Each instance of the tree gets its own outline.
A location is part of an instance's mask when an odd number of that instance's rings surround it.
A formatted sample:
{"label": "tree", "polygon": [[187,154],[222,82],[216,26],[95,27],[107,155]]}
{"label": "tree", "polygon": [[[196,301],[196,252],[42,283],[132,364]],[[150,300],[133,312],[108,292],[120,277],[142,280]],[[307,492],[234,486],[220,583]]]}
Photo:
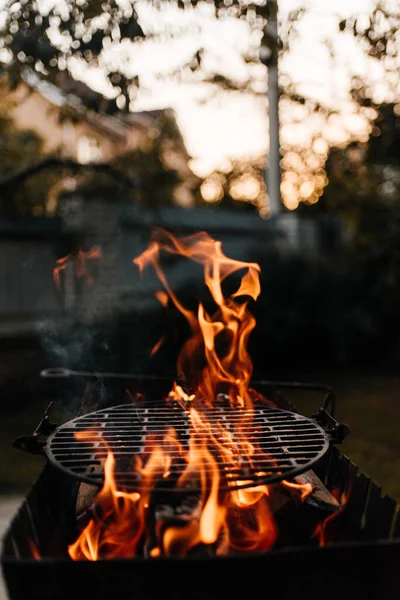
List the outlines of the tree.
{"label": "tree", "polygon": [[[0,84],[0,214],[5,215],[43,215],[56,213],[61,198],[73,194],[83,195],[87,200],[103,198],[116,202],[138,202],[147,207],[152,207],[174,204],[176,189],[186,181],[186,171],[190,174],[180,133],[173,116],[166,110],[153,115],[153,124],[142,138],[139,146],[106,164],[80,165],[69,159],[63,159],[57,151],[53,156],[47,156],[43,148],[43,140],[34,132],[17,128],[11,116],[13,103],[8,93],[9,87],[7,76],[3,74]],[[170,155],[176,153],[179,157],[177,168],[170,164]],[[193,177],[191,189],[195,197],[199,182]],[[130,120],[127,114],[124,119]],[[186,167],[182,172],[182,165]]]}
{"label": "tree", "polygon": [[[76,2],[63,1],[46,4],[51,8],[40,10],[38,0],[24,0],[18,3],[8,0],[4,9],[3,48],[2,54],[17,82],[19,70],[29,65],[54,80],[61,70],[75,70],[78,65],[82,73],[89,67],[99,67],[106,76],[116,97],[118,109],[126,111],[133,107],[138,90],[145,85],[138,66],[144,45],[151,45],[167,43],[173,44],[183,38],[188,41],[187,50],[174,52],[172,62],[165,67],[162,61],[153,60],[152,79],[174,78],[180,81],[210,83],[210,89],[231,93],[251,93],[264,101],[266,70],[260,63],[260,50],[276,43],[269,36],[268,17],[271,1],[221,0],[208,1],[188,0],[173,0],[164,3],[157,0],[80,0]],[[313,122],[319,124],[308,138],[307,147],[296,144],[282,132],[283,175],[282,196],[288,208],[295,209],[301,201],[313,205],[320,199],[327,182],[324,168],[329,149],[335,143],[325,138],[324,127],[341,119],[341,108],[325,105],[310,96],[306,97],[292,81],[289,73],[280,69],[282,123],[291,129],[313,117]],[[343,36],[354,35],[370,59],[385,61],[385,72],[391,75],[394,90],[397,75],[395,63],[400,17],[389,9],[387,2],[381,1],[368,17],[357,16],[338,22],[338,46]],[[231,47],[240,76],[229,71],[220,56],[216,57],[201,32],[211,25],[213,18],[239,27],[246,44]],[[279,24],[281,58],[291,51],[300,35],[298,24],[308,13],[302,7]],[[366,131],[374,117],[367,111],[360,111]],[[328,39],[327,44],[335,61],[335,47]],[[349,131],[346,138],[351,141],[357,137]],[[108,108],[115,111],[115,103]]]}
{"label": "tree", "polygon": [[151,208],[170,205],[174,204],[176,188],[183,183],[182,174],[176,169],[167,164],[166,157],[174,144],[179,141],[180,134],[173,119],[165,112],[160,114],[152,128],[148,130],[139,147],[113,159],[109,165],[116,174],[124,174],[120,181],[106,172],[100,175],[89,171],[78,177],[76,187],[73,193],[80,195],[90,201],[90,198],[110,200],[125,203],[135,202],[140,204],[144,207]]}
{"label": "tree", "polygon": [[[352,140],[345,148],[331,150],[327,162],[327,173],[329,182],[324,195],[324,206],[340,212],[347,221],[357,244],[363,244],[363,236],[366,235],[366,240],[377,239],[380,234],[387,240],[383,230],[390,224],[390,215],[396,212],[400,202],[400,62],[398,56],[398,48],[400,44],[400,10],[394,10],[386,0],[380,0],[369,15],[351,17],[339,23],[339,30],[344,34],[351,35],[368,57],[367,64],[381,69],[380,86],[376,85],[374,70],[366,69],[365,77],[361,78],[358,74],[353,74],[350,94],[360,113],[367,118],[369,124],[364,140]],[[393,229],[393,221],[388,230]]]}
{"label": "tree", "polygon": [[400,26],[400,10],[394,8],[394,4],[387,0],[377,0],[371,12],[367,15],[359,15],[340,21],[339,31],[352,35],[361,46],[368,57],[375,63],[379,62],[384,75],[377,90],[370,73],[362,80],[356,79],[353,91],[361,90],[361,96],[365,101],[368,97],[373,104],[379,104],[391,97],[398,97],[399,63]]}
{"label": "tree", "polygon": [[[229,93],[249,93],[260,96],[265,102],[264,93],[260,87],[264,86],[265,68],[260,78],[260,48],[277,42],[269,38],[267,24],[271,2],[249,2],[240,0],[205,2],[182,0],[167,2],[135,0],[124,2],[120,0],[97,0],[73,2],[52,2],[45,11],[36,0],[25,0],[19,3],[8,0],[4,9],[3,56],[16,85],[19,80],[19,72],[28,65],[54,81],[64,69],[72,71],[79,65],[82,72],[89,67],[101,67],[117,99],[117,107],[126,111],[133,107],[138,90],[143,84],[134,60],[145,44],[161,43],[165,40],[172,44],[186,36],[188,51],[174,53],[173,64],[165,68],[153,61],[153,79],[172,78],[182,81],[213,84],[208,88]],[[195,28],[210,27],[214,18],[238,27],[248,43],[241,48],[231,47],[237,63],[247,75],[238,79],[224,67],[205,41],[205,36]],[[286,52],[290,45],[290,40],[296,36],[295,23],[302,13],[302,9],[292,12],[288,20],[281,24],[281,51]],[[115,111],[115,104],[110,104],[107,109]]]}
{"label": "tree", "polygon": [[266,203],[266,199],[264,179],[264,162],[261,156],[258,160],[250,161],[232,161],[228,169],[222,170],[217,170],[210,174],[201,185],[201,194],[204,201],[214,207],[253,211],[258,210],[261,216],[268,214],[268,208]]}
{"label": "tree", "polygon": [[[14,73],[28,64],[54,79],[59,70],[70,69],[75,60],[86,66],[101,66],[120,100],[120,107],[127,109],[140,83],[137,74],[133,73],[127,52],[121,61],[110,59],[110,53],[129,47],[134,52],[137,46],[146,42],[168,38],[170,40],[187,33],[187,26],[171,26],[171,12],[179,20],[179,12],[193,15],[191,27],[197,18],[216,16],[219,20],[230,19],[246,23],[250,36],[248,49],[240,53],[242,60],[249,65],[259,63],[259,47],[263,40],[263,29],[268,17],[270,3],[256,3],[239,0],[206,2],[179,0],[163,3],[158,0],[130,0],[123,2],[116,0],[82,0],[78,2],[52,2],[47,9],[40,8],[38,0],[23,0],[18,3],[8,0],[3,10],[4,22],[2,41],[7,60],[13,64]],[[178,72],[188,74],[202,70],[203,78],[231,89],[234,83],[221,72],[209,68],[202,63],[208,58],[209,49],[203,47],[199,35],[198,41],[193,44],[190,57],[186,53],[168,73],[170,75]],[[287,45],[293,28],[291,23],[282,28],[283,50]],[[160,77],[163,73],[163,69],[155,67],[154,73]]]}

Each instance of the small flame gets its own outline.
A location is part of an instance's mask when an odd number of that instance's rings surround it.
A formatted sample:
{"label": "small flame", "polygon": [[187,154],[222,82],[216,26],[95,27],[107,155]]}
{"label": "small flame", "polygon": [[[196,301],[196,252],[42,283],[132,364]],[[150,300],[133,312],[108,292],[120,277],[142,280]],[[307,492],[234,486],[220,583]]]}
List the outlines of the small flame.
{"label": "small flame", "polygon": [[41,560],[41,556],[39,551],[37,543],[31,539],[28,540],[28,541],[32,557],[36,560]]}
{"label": "small flame", "polygon": [[162,290],[158,290],[155,294],[156,297],[162,305],[162,306],[166,308],[168,304],[168,294]]}
{"label": "small flame", "polygon": [[85,430],[81,431],[77,431],[73,434],[75,439],[80,440],[91,440],[95,437],[98,437],[98,432],[94,430]]}
{"label": "small flame", "polygon": [[66,264],[70,256],[69,254],[64,257],[60,258],[56,260],[56,266],[53,270],[53,278],[58,289],[60,289],[61,285],[60,276],[60,272],[66,268]]}
{"label": "small flame", "polygon": [[168,399],[173,400],[179,403],[183,407],[185,407],[185,403],[192,402],[195,398],[195,394],[188,394],[184,391],[182,387],[175,382],[174,382],[172,390],[169,392]]}
{"label": "small flame", "polygon": [[317,538],[319,546],[322,547],[334,541],[335,541],[334,528],[332,528],[332,523],[336,524],[336,522],[340,520],[347,506],[350,495],[350,485],[348,489],[340,494],[335,493],[334,489],[331,494],[339,501],[340,505],[339,509],[325,518],[325,520],[318,524],[313,535],[313,537]]}
{"label": "small flame", "polygon": [[75,265],[75,274],[78,279],[84,279],[89,285],[93,285],[95,281],[91,274],[88,271],[86,265],[87,261],[102,258],[101,248],[96,244],[87,251],[80,249],[76,255],[69,254],[61,258],[56,260],[56,266],[53,270],[53,279],[58,289],[61,289],[61,278],[60,273],[66,268],[69,261],[74,261]]}
{"label": "small flame", "polygon": [[162,336],[158,341],[153,347],[151,351],[151,356],[153,356],[157,353],[164,342],[165,340],[165,336]]}
{"label": "small flame", "polygon": [[298,484],[300,483],[290,482],[285,480],[282,480],[281,484],[285,486],[285,487],[290,488],[299,492],[300,494],[300,498],[303,502],[312,492],[313,488],[311,483]]}

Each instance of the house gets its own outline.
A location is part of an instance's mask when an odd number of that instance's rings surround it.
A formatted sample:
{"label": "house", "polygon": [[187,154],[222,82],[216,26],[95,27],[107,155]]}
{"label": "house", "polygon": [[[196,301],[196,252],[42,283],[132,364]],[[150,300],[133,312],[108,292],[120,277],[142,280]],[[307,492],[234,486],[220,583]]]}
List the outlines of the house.
{"label": "house", "polygon": [[82,82],[73,79],[63,71],[59,74],[56,85],[46,80],[32,69],[26,68],[21,72],[21,83],[13,93],[13,103],[12,116],[17,127],[34,131],[43,139],[45,152],[49,154],[56,152],[66,158],[72,159],[83,164],[98,162],[109,162],[130,152],[141,148],[150,132],[156,130],[161,122],[167,120],[173,127],[174,135],[162,146],[162,161],[166,170],[177,170],[181,182],[174,191],[175,202],[183,206],[189,206],[193,203],[195,191],[199,185],[199,179],[194,175],[189,166],[190,158],[179,130],[173,109],[125,113],[111,111],[113,100],[108,100]]}

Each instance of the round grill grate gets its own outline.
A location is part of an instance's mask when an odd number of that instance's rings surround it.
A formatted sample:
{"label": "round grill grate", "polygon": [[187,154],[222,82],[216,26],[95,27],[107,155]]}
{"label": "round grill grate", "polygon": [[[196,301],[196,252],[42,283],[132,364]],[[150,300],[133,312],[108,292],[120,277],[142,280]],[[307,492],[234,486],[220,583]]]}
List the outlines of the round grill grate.
{"label": "round grill grate", "polygon": [[[103,484],[104,476],[103,468],[108,449],[112,451],[116,461],[115,476],[118,486],[129,491],[138,490],[140,483],[140,474],[134,470],[135,458],[139,455],[144,465],[156,443],[160,443],[170,428],[174,428],[181,444],[187,450],[192,429],[190,413],[170,406],[124,404],[75,418],[61,426],[48,438],[45,452],[49,460],[56,466],[81,481],[99,486]],[[252,411],[224,406],[201,410],[201,414],[210,424],[215,438],[222,444],[226,444],[221,433],[221,426],[230,433],[235,451],[235,463],[226,460],[220,454],[214,455],[222,475],[220,487],[232,490],[273,483],[292,477],[309,469],[324,455],[329,446],[329,438],[323,429],[314,421],[298,414],[257,404]],[[168,478],[160,476],[157,489],[168,491],[176,490],[176,482],[187,466],[176,450],[171,450],[173,458]],[[241,452],[237,432],[238,422],[242,432],[257,449],[250,460]],[[198,489],[197,477],[185,483],[185,489]]]}

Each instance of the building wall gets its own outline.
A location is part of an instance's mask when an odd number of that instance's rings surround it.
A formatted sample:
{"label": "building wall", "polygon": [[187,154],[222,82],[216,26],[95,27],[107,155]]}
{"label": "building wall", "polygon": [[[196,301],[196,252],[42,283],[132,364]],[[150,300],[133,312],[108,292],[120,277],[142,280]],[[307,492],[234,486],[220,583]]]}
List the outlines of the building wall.
{"label": "building wall", "polygon": [[[98,160],[107,161],[126,150],[126,141],[104,134],[91,124],[85,121],[75,123],[60,120],[60,108],[52,103],[38,92],[30,90],[26,85],[22,84],[14,94],[15,105],[12,111],[12,115],[18,127],[22,129],[29,129],[35,131],[44,141],[44,149],[47,154],[62,149],[64,156],[78,160],[82,154],[83,138],[96,141],[100,153]],[[129,138],[129,144],[135,143],[138,136],[137,132],[131,132]]]}
{"label": "building wall", "polygon": [[20,85],[14,94],[15,105],[12,114],[17,126],[22,129],[31,129],[41,136],[44,141],[46,152],[52,152],[63,146],[66,141],[70,149],[74,148],[75,143],[75,136],[62,125],[59,121],[59,109],[48,101],[35,91],[31,92],[26,85]]}

